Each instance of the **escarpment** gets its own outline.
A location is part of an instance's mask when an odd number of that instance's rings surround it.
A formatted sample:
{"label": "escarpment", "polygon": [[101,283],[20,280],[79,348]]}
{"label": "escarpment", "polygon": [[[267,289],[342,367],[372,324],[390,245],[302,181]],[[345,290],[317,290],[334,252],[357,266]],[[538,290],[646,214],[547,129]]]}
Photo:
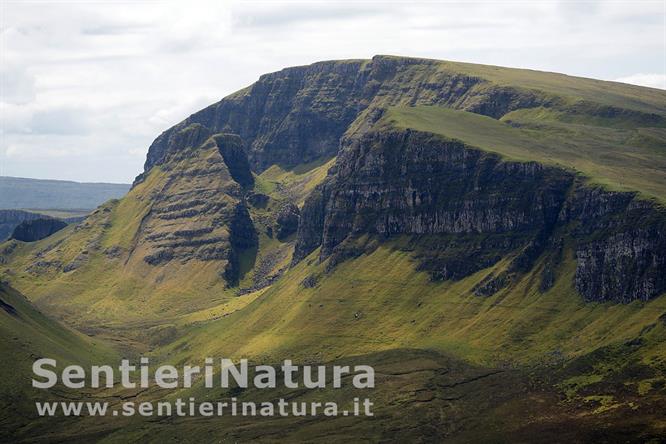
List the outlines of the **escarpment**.
{"label": "escarpment", "polygon": [[327,180],[312,195],[304,205],[294,257],[297,261],[321,245],[320,259],[345,249],[345,241],[364,234],[374,234],[383,238],[405,234],[421,238],[421,267],[437,279],[459,279],[494,264],[507,254],[549,234],[553,229],[566,195],[574,180],[571,174],[534,163],[503,162],[497,155],[472,149],[459,142],[420,132],[393,130],[372,133],[346,140],[340,156]]}
{"label": "escarpment", "polygon": [[[131,256],[143,257],[146,263],[156,266],[193,260],[220,261],[221,275],[232,283],[237,281],[239,251],[257,246],[249,241],[233,242],[232,225],[241,231],[253,231],[251,217],[237,219],[239,209],[262,193],[253,192],[254,180],[252,170],[259,173],[274,163],[288,167],[335,156],[338,152],[340,139],[356,121],[357,128],[371,127],[381,115],[383,107],[391,105],[434,104],[462,109],[498,117],[513,109],[545,103],[544,98],[526,90],[496,85],[477,77],[441,69],[437,61],[377,56],[371,60],[334,61],[287,69],[262,76],[256,83],[197,113],[160,135],[149,148],[144,173],[135,180],[135,188],[157,169],[168,176],[166,184],[155,192],[148,214],[144,215],[130,251]],[[277,239],[283,242],[294,242],[290,235],[297,231],[300,210],[288,201],[277,204],[281,209],[275,217]],[[242,235],[238,239],[252,239],[252,236]]]}
{"label": "escarpment", "polygon": [[[356,239],[368,234],[383,239],[399,235],[409,235],[421,269],[429,272],[434,279],[460,279],[495,264],[505,257],[513,258],[507,269],[498,276],[491,275],[478,287],[478,294],[489,295],[509,284],[512,273],[529,272],[539,257],[565,240],[573,248],[577,262],[574,286],[586,300],[623,302],[652,299],[666,291],[666,212],[656,204],[638,199],[634,193],[611,192],[586,185],[568,171],[531,162],[512,162],[455,141],[421,132],[395,130],[375,132],[345,140],[338,158],[328,177],[307,200],[302,211],[293,261],[298,261],[320,246],[320,260],[331,257],[334,262],[358,248]],[[549,287],[548,280],[553,279],[552,270],[544,273],[544,288]]]}
{"label": "escarpment", "polygon": [[[497,118],[515,109],[550,104],[552,99],[528,90],[494,84],[475,76],[442,69],[439,61],[382,56],[377,56],[370,60],[331,61],[290,68],[261,76],[256,83],[194,114],[184,121],[160,135],[149,148],[143,174],[168,160],[169,155],[185,146],[192,145],[192,141],[184,142],[180,130],[194,124],[202,125],[212,133],[223,132],[238,134],[245,143],[249,162],[254,170],[261,171],[274,164],[292,166],[324,157],[332,157],[337,153],[340,138],[364,110],[399,105],[439,105],[486,115]],[[137,178],[140,183],[142,175]]]}
{"label": "escarpment", "polygon": [[40,214],[21,210],[0,210],[0,241],[3,241],[7,239],[18,225],[22,222],[37,219],[45,217]]}
{"label": "escarpment", "polygon": [[[125,270],[132,269],[175,300],[182,295],[174,290],[177,279],[205,276],[206,285],[242,295],[272,284],[317,248],[327,271],[386,242],[411,254],[418,269],[437,281],[457,281],[475,276],[467,292],[487,297],[512,288],[527,275],[542,295],[566,281],[584,300],[622,302],[653,299],[666,291],[666,214],[659,201],[666,178],[660,170],[666,159],[660,152],[666,108],[657,93],[554,74],[411,58],[377,56],[369,60],[327,61],[262,75],[257,82],[196,113],[159,135],[149,148],[143,173],[137,178],[130,193],[71,231],[81,238],[71,249],[67,243],[34,253],[34,263],[22,267],[30,276],[68,273],[72,279],[96,261]],[[617,166],[634,160],[631,186],[614,188],[649,192],[654,201],[632,192],[608,191],[623,180]],[[656,158],[648,179],[634,176]],[[600,172],[588,181],[579,172]],[[591,185],[599,177],[606,188]],[[606,157],[614,162],[592,162]]]}
{"label": "escarpment", "polygon": [[66,222],[61,220],[49,217],[41,217],[41,218],[25,220],[15,227],[10,237],[12,239],[27,242],[33,242],[47,237],[56,232],[61,230],[67,226]]}
{"label": "escarpment", "polygon": [[[226,261],[225,278],[236,281],[238,249],[253,248],[257,244],[231,242],[230,225],[247,198],[254,207],[276,212],[276,238],[284,242],[298,226],[292,264],[321,246],[320,259],[332,258],[331,265],[362,250],[353,240],[368,235],[383,239],[398,235],[411,236],[419,268],[438,280],[461,279],[510,258],[506,268],[489,274],[475,289],[475,294],[490,295],[509,285],[515,277],[528,272],[543,258],[540,288],[545,291],[555,283],[562,257],[551,250],[570,248],[577,262],[573,286],[587,300],[625,302],[650,299],[666,291],[661,274],[664,262],[664,210],[629,193],[603,191],[587,185],[571,171],[533,161],[508,161],[495,154],[428,134],[388,128],[380,123],[387,107],[430,105],[466,111],[498,119],[512,111],[551,108],[564,118],[621,118],[621,125],[661,125],[663,115],[581,100],[571,103],[555,94],[505,84],[451,69],[438,61],[381,56],[369,60],[321,62],[264,75],[254,84],[197,113],[160,135],[151,145],[139,184],[154,168],[163,168],[189,177],[188,189],[158,199],[143,226],[150,234],[138,239],[151,247],[145,261],[154,264],[193,257]],[[302,209],[282,205],[271,210],[267,195],[261,205],[257,205],[253,175],[275,164],[288,167],[335,156],[337,160],[325,182],[311,192]],[[216,145],[219,158],[191,171],[175,164],[200,155],[208,145]],[[174,229],[176,221],[193,219],[183,228]],[[250,227],[252,216],[248,216],[242,225]],[[230,178],[219,179],[221,169]]]}

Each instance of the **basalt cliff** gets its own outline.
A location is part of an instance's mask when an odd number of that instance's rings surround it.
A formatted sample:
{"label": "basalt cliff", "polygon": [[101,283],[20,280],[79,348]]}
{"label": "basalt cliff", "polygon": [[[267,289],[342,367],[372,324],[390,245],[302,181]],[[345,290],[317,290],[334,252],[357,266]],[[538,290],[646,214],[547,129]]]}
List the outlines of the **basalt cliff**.
{"label": "basalt cliff", "polygon": [[368,133],[358,138],[344,139],[338,160],[326,179],[305,201],[294,254],[296,262],[320,246],[319,260],[363,253],[354,238],[370,235],[380,240],[408,234],[419,259],[421,269],[429,272],[433,279],[460,279],[493,265],[507,256],[512,257],[509,267],[499,275],[490,274],[475,293],[488,296],[510,282],[512,273],[528,272],[542,254],[549,266],[542,273],[541,289],[552,287],[563,243],[572,246],[576,259],[575,287],[586,300],[624,302],[650,299],[666,292],[666,213],[661,206],[636,197],[634,193],[612,192],[582,184],[571,172],[537,163],[504,161],[498,156],[426,133],[388,130]]}
{"label": "basalt cliff", "polygon": [[[513,255],[511,265],[499,275],[489,275],[475,293],[486,296],[510,282],[513,274],[529,271],[539,256],[548,257],[541,288],[548,289],[555,277],[559,252],[564,242],[576,252],[575,287],[587,301],[627,302],[654,298],[666,291],[666,280],[662,271],[666,263],[666,216],[662,205],[630,191],[620,192],[585,183],[573,170],[533,161],[515,162],[461,141],[408,129],[398,131],[382,123],[387,107],[437,106],[498,119],[526,110],[545,110],[585,119],[603,119],[623,126],[632,121],[636,127],[664,127],[664,107],[623,108],[584,97],[571,104],[571,99],[551,92],[493,82],[435,61],[378,56],[369,61],[323,62],[264,75],[255,84],[195,114],[159,136],[149,149],[144,172],[138,177],[135,186],[160,165],[169,170],[185,156],[199,156],[215,144],[220,152],[192,172],[177,171],[191,182],[224,180],[232,189],[217,189],[210,195],[195,186],[170,198],[168,189],[163,189],[161,199],[169,204],[152,210],[154,220],[168,220],[168,234],[160,233],[156,225],[145,224],[146,240],[155,246],[145,261],[155,264],[179,257],[207,260],[228,259],[227,275],[231,282],[238,279],[234,252],[255,246],[254,231],[261,228],[249,218],[248,189],[253,185],[250,169],[258,174],[275,164],[288,168],[338,156],[326,179],[306,198],[298,225],[293,264],[321,245],[320,261],[335,253],[335,262],[358,247],[346,248],[350,239],[365,235],[376,236],[379,240],[398,235],[411,236],[422,268],[435,279],[461,279]],[[201,225],[177,230],[178,220],[196,213]],[[277,201],[294,204],[294,196],[280,196]],[[213,203],[218,199],[233,199],[223,207]],[[217,226],[224,226],[225,235],[214,235]],[[218,164],[223,171],[208,169]]]}

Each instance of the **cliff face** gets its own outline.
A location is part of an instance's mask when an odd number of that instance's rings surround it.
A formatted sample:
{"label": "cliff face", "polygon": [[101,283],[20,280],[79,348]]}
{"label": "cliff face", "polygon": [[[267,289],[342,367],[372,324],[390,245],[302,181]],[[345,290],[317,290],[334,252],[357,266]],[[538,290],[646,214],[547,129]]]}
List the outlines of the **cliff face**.
{"label": "cliff face", "polygon": [[569,233],[576,241],[575,254],[577,261],[575,284],[579,292],[589,300],[610,300],[626,302],[637,299],[647,300],[666,291],[666,211],[652,203],[638,199],[633,193],[620,193],[580,187],[569,199],[560,216],[560,223],[570,223]]}
{"label": "cliff face", "polygon": [[[367,234],[381,239],[396,235],[409,235],[421,269],[428,271],[434,279],[459,279],[490,266],[507,256],[514,257],[507,270],[498,276],[491,276],[477,288],[477,294],[492,294],[510,282],[513,274],[529,271],[542,254],[559,250],[563,238],[573,243],[577,260],[575,287],[588,300],[626,302],[637,299],[647,300],[666,291],[666,283],[662,272],[666,263],[666,213],[651,203],[639,200],[631,193],[605,192],[582,184],[569,172],[531,162],[503,162],[498,156],[467,147],[461,143],[423,133],[407,131],[374,132],[345,140],[340,154],[326,181],[309,197],[303,208],[294,257],[296,262],[321,245],[320,259],[332,258],[332,263],[359,252],[357,239]],[[542,288],[547,289],[553,277],[544,271]]]}
{"label": "cliff face", "polygon": [[6,240],[20,223],[24,221],[32,220],[44,217],[43,215],[26,211],[16,210],[0,210],[0,241]]}
{"label": "cliff face", "polygon": [[422,269],[429,272],[434,279],[459,279],[492,265],[508,254],[522,248],[530,250],[519,260],[531,262],[544,248],[544,240],[553,230],[559,213],[574,179],[571,174],[534,163],[501,162],[499,156],[467,148],[462,143],[419,132],[393,130],[370,133],[361,137],[344,140],[342,152],[328,178],[304,204],[294,256],[296,262],[321,245],[320,258],[345,256],[351,239],[367,234],[385,238],[396,235],[411,235]]}
{"label": "cliff face", "polygon": [[512,110],[549,103],[550,99],[528,91],[505,86],[499,86],[473,76],[442,70],[438,61],[377,56],[370,61],[363,60],[320,62],[308,66],[296,67],[265,75],[252,85],[191,116],[181,123],[161,134],[150,147],[145,165],[145,172],[165,162],[169,155],[187,145],[178,134],[180,130],[194,123],[204,126],[212,133],[224,132],[238,134],[245,144],[251,168],[261,171],[273,164],[292,166],[323,157],[331,157],[337,153],[340,139],[350,125],[364,110],[396,105],[439,105],[478,113],[497,118]]}
{"label": "cliff face", "polygon": [[253,178],[239,136],[224,134],[211,134],[207,128],[194,124],[178,132],[175,136],[182,149],[170,156],[169,162],[163,165],[163,172],[166,176],[159,190],[155,190],[149,211],[143,216],[140,228],[134,241],[131,254],[139,253],[147,264],[156,266],[172,261],[187,262],[192,260],[220,262],[219,274],[232,284],[237,280],[239,250],[256,245],[256,234],[244,202],[244,187],[252,186]]}
{"label": "cliff face", "polygon": [[15,239],[20,241],[29,242],[40,240],[66,227],[67,223],[58,219],[44,217],[39,219],[27,220],[19,224],[14,230],[11,236],[12,239]]}

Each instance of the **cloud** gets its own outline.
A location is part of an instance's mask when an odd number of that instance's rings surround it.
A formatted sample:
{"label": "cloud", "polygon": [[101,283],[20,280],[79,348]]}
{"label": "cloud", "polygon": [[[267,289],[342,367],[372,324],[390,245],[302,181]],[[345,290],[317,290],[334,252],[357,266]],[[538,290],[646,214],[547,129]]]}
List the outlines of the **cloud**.
{"label": "cloud", "polygon": [[666,89],[666,74],[657,74],[653,73],[649,74],[638,73],[640,74],[635,74],[618,78],[614,80],[619,82],[632,84],[649,87],[662,89]]}
{"label": "cloud", "polygon": [[96,24],[94,25],[82,28],[81,32],[85,35],[112,35],[135,34],[141,33],[147,31],[150,27],[149,25],[135,24]]}
{"label": "cloud", "polygon": [[33,76],[28,73],[25,67],[13,66],[3,63],[0,67],[0,78],[2,82],[2,102],[10,104],[23,104],[31,102],[35,99],[35,80]]}
{"label": "cloud", "polygon": [[358,18],[365,18],[381,16],[389,13],[392,8],[378,8],[372,5],[348,3],[283,3],[276,3],[271,8],[269,3],[265,3],[263,8],[258,8],[251,4],[245,8],[242,3],[237,3],[233,10],[233,26],[237,28],[247,27],[256,28],[291,26],[314,22],[346,21]]}
{"label": "cloud", "polygon": [[77,108],[63,108],[61,109],[51,109],[43,111],[39,111],[33,114],[30,129],[30,133],[43,134],[85,134],[89,132],[90,128],[88,120],[88,114],[85,109]]}
{"label": "cloud", "polygon": [[168,127],[174,125],[188,116],[209,105],[220,99],[219,97],[209,96],[201,96],[172,103],[170,105],[160,109],[147,119],[152,124],[158,127]]}

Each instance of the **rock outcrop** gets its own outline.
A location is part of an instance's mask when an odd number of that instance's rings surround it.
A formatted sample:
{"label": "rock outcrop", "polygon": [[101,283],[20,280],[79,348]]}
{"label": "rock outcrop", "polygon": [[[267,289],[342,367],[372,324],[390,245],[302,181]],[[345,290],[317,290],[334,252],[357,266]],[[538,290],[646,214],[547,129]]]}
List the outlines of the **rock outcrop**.
{"label": "rock outcrop", "polygon": [[573,222],[570,233],[576,240],[575,254],[577,262],[575,281],[577,290],[589,300],[612,300],[622,302],[629,302],[637,299],[645,301],[664,292],[666,287],[666,211],[652,202],[639,199],[634,193],[609,192],[598,188],[579,187],[567,203],[560,216],[560,222]]}
{"label": "rock outcrop", "polygon": [[46,217],[43,215],[27,211],[17,210],[0,210],[0,242],[8,239],[17,226],[24,221],[33,220]]}
{"label": "rock outcrop", "polygon": [[253,184],[253,178],[239,136],[224,134],[211,134],[204,126],[193,124],[173,136],[183,145],[179,151],[174,152],[163,168],[166,177],[162,179],[163,184],[152,197],[150,209],[143,219],[131,253],[139,254],[147,264],[158,266],[174,261],[183,263],[195,260],[207,262],[219,261],[219,275],[233,285],[238,279],[238,260],[239,250],[256,246],[257,236],[245,204],[244,189]]}
{"label": "rock outcrop", "polygon": [[279,240],[285,239],[289,236],[297,231],[299,223],[300,211],[298,207],[292,203],[285,203],[278,211],[276,219],[276,235]]}
{"label": "rock outcrop", "polygon": [[226,165],[233,180],[245,188],[251,188],[254,184],[254,178],[251,171],[247,156],[244,149],[242,140],[239,136],[232,134],[219,134],[212,137]]}
{"label": "rock outcrop", "polygon": [[467,148],[461,143],[423,133],[396,130],[370,133],[360,138],[346,140],[340,156],[329,177],[305,203],[294,258],[299,260],[321,244],[321,258],[330,256],[345,239],[367,233],[387,237],[400,234],[416,235],[428,239],[421,248],[422,266],[439,279],[460,278],[493,264],[506,254],[538,237],[543,229],[554,224],[573,179],[572,175],[534,163],[502,162],[497,155]]}
{"label": "rock outcrop", "polygon": [[21,223],[15,228],[11,236],[11,239],[15,239],[20,241],[29,242],[37,241],[45,238],[66,227],[67,223],[59,219],[43,217],[38,219],[28,220]]}

